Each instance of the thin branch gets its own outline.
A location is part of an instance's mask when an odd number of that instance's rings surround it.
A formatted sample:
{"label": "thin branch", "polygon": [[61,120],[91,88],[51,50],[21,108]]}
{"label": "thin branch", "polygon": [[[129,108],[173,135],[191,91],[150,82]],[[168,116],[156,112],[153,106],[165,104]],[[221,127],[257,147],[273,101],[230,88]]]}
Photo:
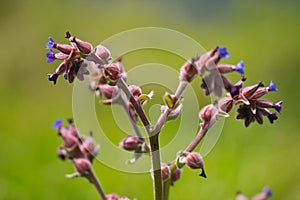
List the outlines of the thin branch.
{"label": "thin branch", "polygon": [[148,133],[150,133],[150,123],[143,109],[139,103],[135,100],[130,91],[128,88],[128,87],[123,78],[120,78],[117,82],[118,87],[122,90],[129,99],[130,103],[131,102],[135,109],[142,122]]}
{"label": "thin branch", "polygon": [[117,101],[117,102],[121,104],[121,105],[124,109],[127,115],[134,130],[138,138],[143,140],[144,137],[143,136],[139,127],[138,126],[136,121],[130,116],[129,109],[128,105],[124,98],[120,95]]}
{"label": "thin branch", "polygon": [[103,189],[102,188],[99,181],[92,168],[89,171],[89,179],[91,182],[96,188],[98,192],[102,199],[103,200],[107,200],[106,196]]}
{"label": "thin branch", "polygon": [[117,82],[118,87],[122,90],[129,99],[135,109],[143,124],[146,130],[149,137],[150,145],[151,149],[150,153],[152,166],[154,180],[153,183],[155,200],[162,200],[163,198],[163,187],[162,183],[161,166],[161,162],[159,144],[159,134],[153,134],[153,133],[150,129],[150,123],[143,109],[140,104],[136,101],[129,90],[127,85],[123,79],[124,78],[120,78]]}

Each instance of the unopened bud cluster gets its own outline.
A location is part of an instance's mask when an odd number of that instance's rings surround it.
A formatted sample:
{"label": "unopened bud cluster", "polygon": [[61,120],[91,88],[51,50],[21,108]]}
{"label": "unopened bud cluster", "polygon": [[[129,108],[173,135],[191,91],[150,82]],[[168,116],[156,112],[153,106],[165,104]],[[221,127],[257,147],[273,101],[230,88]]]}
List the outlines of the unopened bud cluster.
{"label": "unopened bud cluster", "polygon": [[67,127],[63,127],[63,120],[57,120],[52,126],[53,128],[58,130],[58,134],[63,140],[63,144],[59,148],[58,153],[58,157],[62,159],[62,160],[69,159],[72,161],[76,170],[75,176],[85,177],[89,178],[89,174],[91,171],[91,164],[93,160],[98,153],[100,148],[96,143],[92,136],[81,136],[77,130],[72,123],[72,120],[69,120],[69,123]]}

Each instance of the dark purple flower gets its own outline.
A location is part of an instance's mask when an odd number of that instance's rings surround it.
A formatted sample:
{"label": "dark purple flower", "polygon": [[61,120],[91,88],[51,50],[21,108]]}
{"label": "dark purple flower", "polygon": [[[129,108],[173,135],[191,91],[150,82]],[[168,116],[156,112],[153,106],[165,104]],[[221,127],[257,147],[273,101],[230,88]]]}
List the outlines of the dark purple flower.
{"label": "dark purple flower", "polygon": [[53,37],[49,37],[48,43],[46,44],[46,48],[49,49],[53,48],[54,44],[55,44],[53,39],[51,38]]}
{"label": "dark purple flower", "polygon": [[230,53],[228,53],[226,48],[220,47],[218,49],[218,56],[221,58],[225,58],[225,59],[230,57]]}
{"label": "dark purple flower", "polygon": [[49,63],[54,61],[56,59],[55,56],[55,52],[51,49],[50,48],[49,52],[46,53],[47,58],[48,58],[47,62]]}
{"label": "dark purple flower", "polygon": [[63,123],[62,119],[60,119],[56,120],[52,125],[52,128],[58,130],[62,127]]}

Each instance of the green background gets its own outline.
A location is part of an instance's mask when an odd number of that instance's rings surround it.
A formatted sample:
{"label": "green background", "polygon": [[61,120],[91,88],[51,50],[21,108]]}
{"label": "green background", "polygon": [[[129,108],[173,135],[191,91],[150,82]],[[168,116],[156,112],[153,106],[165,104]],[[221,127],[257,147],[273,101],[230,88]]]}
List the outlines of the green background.
{"label": "green background", "polygon": [[[273,101],[284,100],[283,111],[273,126],[266,122],[263,126],[253,124],[247,129],[243,127],[243,122],[234,120],[234,113],[226,121],[221,137],[213,150],[205,159],[207,179],[199,178],[196,171],[185,169],[182,178],[170,191],[170,199],[234,199],[236,191],[241,190],[248,196],[258,193],[267,184],[274,190],[274,199],[300,199],[299,122],[299,81],[299,54],[300,50],[299,1],[240,1],[236,0],[216,1],[98,1],[94,0],[44,1],[32,0],[22,1],[13,0],[2,2],[0,10],[0,48],[1,62],[0,85],[1,98],[0,155],[0,199],[98,199],[95,189],[84,179],[66,179],[63,175],[74,171],[70,162],[62,162],[56,158],[56,148],[61,142],[50,125],[56,118],[67,118],[72,116],[72,86],[60,79],[55,87],[47,79],[46,74],[53,71],[58,63],[46,64],[45,44],[50,35],[59,42],[64,42],[64,32],[68,30],[75,35],[96,45],[112,35],[133,28],[151,26],[170,28],[181,32],[195,39],[206,49],[210,49],[217,45],[226,46],[232,55],[226,62],[233,63],[244,60],[248,79],[247,84],[254,84],[261,80],[276,82],[280,92],[268,95],[267,99]],[[94,167],[107,194],[113,192],[133,198],[144,199],[152,199],[152,182],[149,174],[131,174],[119,172],[95,161]],[[142,53],[136,52],[124,57],[124,63],[128,70],[137,64],[155,62],[173,66],[177,71],[184,61],[165,52],[149,50]],[[116,134],[109,137],[116,145],[122,136],[113,125],[109,129]],[[97,104],[99,118],[109,112],[109,108]],[[200,107],[210,100],[203,97],[203,91],[199,91]],[[199,84],[198,79],[193,85],[196,91]],[[162,143],[167,143],[168,137],[162,137]]]}

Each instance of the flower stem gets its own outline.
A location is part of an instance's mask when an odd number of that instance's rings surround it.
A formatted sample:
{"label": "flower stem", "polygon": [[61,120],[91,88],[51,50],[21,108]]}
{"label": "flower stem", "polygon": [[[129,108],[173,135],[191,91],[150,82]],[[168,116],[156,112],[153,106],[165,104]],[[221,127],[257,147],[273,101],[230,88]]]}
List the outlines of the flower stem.
{"label": "flower stem", "polygon": [[154,132],[150,130],[150,123],[143,109],[139,103],[135,100],[123,78],[120,78],[117,83],[118,87],[122,90],[129,99],[135,109],[143,124],[146,130],[149,137],[150,145],[151,149],[150,154],[151,158],[152,168],[154,180],[153,182],[154,186],[154,194],[155,200],[162,200],[163,198],[163,188],[162,183],[161,166],[161,162],[159,146],[159,133],[153,134]]}
{"label": "flower stem", "polygon": [[92,168],[89,171],[89,180],[96,188],[99,194],[102,199],[103,200],[107,200],[106,196],[103,189],[102,188],[99,181]]}
{"label": "flower stem", "polygon": [[198,133],[194,139],[185,150],[185,151],[192,152],[198,145],[202,140],[208,131],[210,127],[214,125],[216,121],[214,121],[201,127]]}
{"label": "flower stem", "polygon": [[135,132],[138,138],[143,140],[143,136],[140,129],[137,124],[136,120],[135,120],[131,117],[129,112],[129,108],[124,98],[120,95],[118,99],[118,103],[120,103],[124,109],[128,117]]}

